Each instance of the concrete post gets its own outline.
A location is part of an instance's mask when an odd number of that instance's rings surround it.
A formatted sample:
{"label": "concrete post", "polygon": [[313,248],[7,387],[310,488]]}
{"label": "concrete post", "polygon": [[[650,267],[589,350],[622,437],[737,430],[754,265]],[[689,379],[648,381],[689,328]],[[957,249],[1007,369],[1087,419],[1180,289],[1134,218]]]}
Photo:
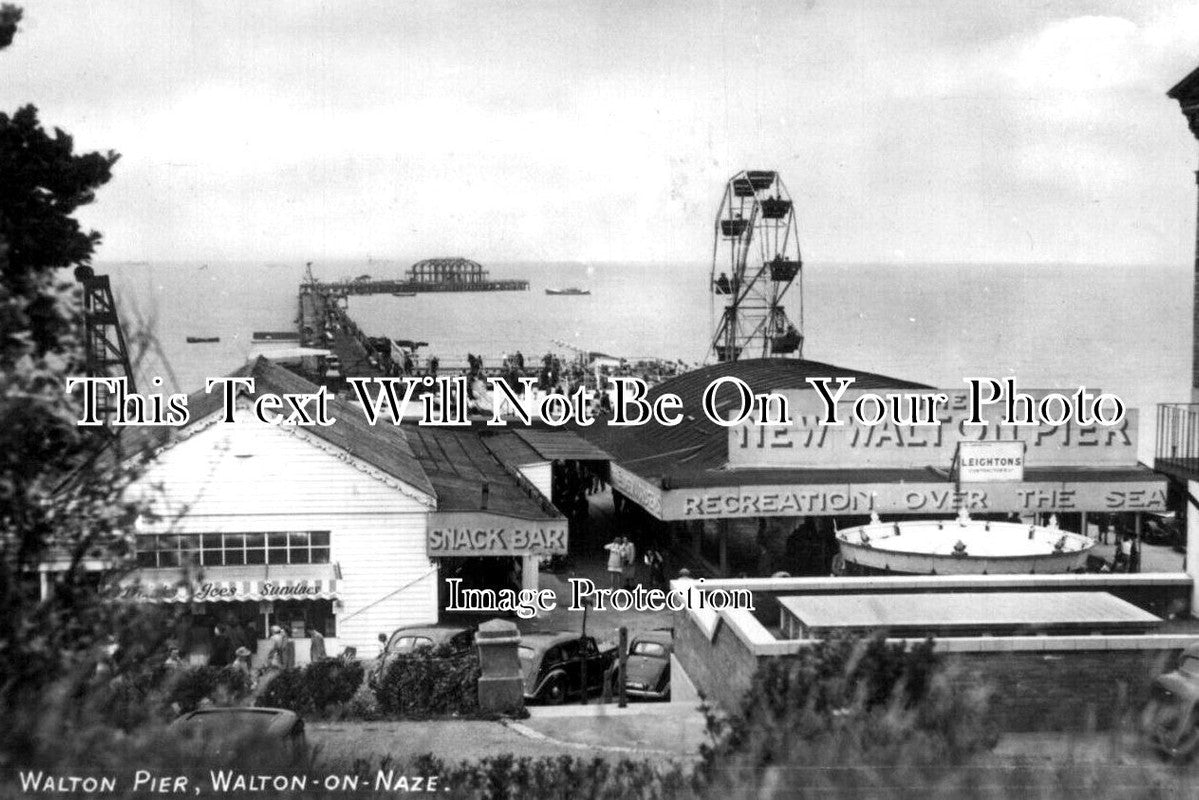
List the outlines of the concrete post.
{"label": "concrete post", "polygon": [[522,563],[522,589],[526,590],[537,591],[539,588],[539,571],[540,557],[535,555],[524,555]]}
{"label": "concrete post", "polygon": [[516,625],[508,620],[494,619],[481,624],[476,632],[475,641],[479,649],[481,675],[478,684],[478,699],[480,710],[486,713],[516,714],[524,709],[524,684],[518,654],[518,647],[521,637]]}

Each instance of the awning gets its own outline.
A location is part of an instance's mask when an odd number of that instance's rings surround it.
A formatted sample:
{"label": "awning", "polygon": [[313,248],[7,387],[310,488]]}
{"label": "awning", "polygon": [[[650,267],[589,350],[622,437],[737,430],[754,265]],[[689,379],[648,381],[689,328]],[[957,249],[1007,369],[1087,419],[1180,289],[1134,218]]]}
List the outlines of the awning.
{"label": "awning", "polygon": [[285,580],[170,582],[128,581],[118,587],[119,599],[140,602],[167,603],[244,602],[313,600],[331,600],[337,598],[337,579],[298,579]]}

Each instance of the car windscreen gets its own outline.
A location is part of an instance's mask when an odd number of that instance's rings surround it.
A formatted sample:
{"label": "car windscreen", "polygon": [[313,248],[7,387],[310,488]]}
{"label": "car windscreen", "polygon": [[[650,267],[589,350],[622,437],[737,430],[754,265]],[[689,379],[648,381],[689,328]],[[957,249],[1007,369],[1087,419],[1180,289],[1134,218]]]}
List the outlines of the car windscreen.
{"label": "car windscreen", "polygon": [[630,655],[636,655],[653,657],[658,658],[664,658],[668,657],[668,652],[666,647],[660,643],[648,641],[636,641],[632,646],[630,650]]}
{"label": "car windscreen", "polygon": [[420,649],[433,647],[434,642],[430,638],[418,636],[403,636],[394,641],[393,652],[402,653],[410,653]]}

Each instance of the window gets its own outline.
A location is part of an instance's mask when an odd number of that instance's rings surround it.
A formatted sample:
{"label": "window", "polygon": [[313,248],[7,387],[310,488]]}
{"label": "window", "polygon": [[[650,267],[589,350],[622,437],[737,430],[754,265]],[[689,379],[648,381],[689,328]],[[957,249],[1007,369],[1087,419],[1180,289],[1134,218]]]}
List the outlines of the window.
{"label": "window", "polygon": [[636,641],[632,647],[630,653],[632,655],[637,655],[660,658],[668,658],[668,653],[664,645],[656,642],[646,641]]}
{"label": "window", "polygon": [[188,564],[207,566],[278,565],[295,564],[330,564],[330,532],[326,531],[306,532],[176,534],[166,535],[144,534],[137,536],[137,565],[143,568],[173,568]]}

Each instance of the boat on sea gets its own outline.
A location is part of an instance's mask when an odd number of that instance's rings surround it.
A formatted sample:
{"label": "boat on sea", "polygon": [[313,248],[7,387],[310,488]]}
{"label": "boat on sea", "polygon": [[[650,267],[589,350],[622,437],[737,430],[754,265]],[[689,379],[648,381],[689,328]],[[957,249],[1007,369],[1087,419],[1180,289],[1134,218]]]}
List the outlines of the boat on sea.
{"label": "boat on sea", "polygon": [[404,291],[400,292],[392,292],[391,296],[400,298],[409,297],[414,297],[417,293],[413,291]]}
{"label": "boat on sea", "polygon": [[564,296],[583,296],[590,295],[590,290],[584,290],[574,287],[567,288],[545,288],[545,295]]}
{"label": "boat on sea", "polygon": [[187,343],[191,344],[204,343],[213,343],[221,341],[219,336],[200,337],[196,336],[188,336],[186,339]]}

